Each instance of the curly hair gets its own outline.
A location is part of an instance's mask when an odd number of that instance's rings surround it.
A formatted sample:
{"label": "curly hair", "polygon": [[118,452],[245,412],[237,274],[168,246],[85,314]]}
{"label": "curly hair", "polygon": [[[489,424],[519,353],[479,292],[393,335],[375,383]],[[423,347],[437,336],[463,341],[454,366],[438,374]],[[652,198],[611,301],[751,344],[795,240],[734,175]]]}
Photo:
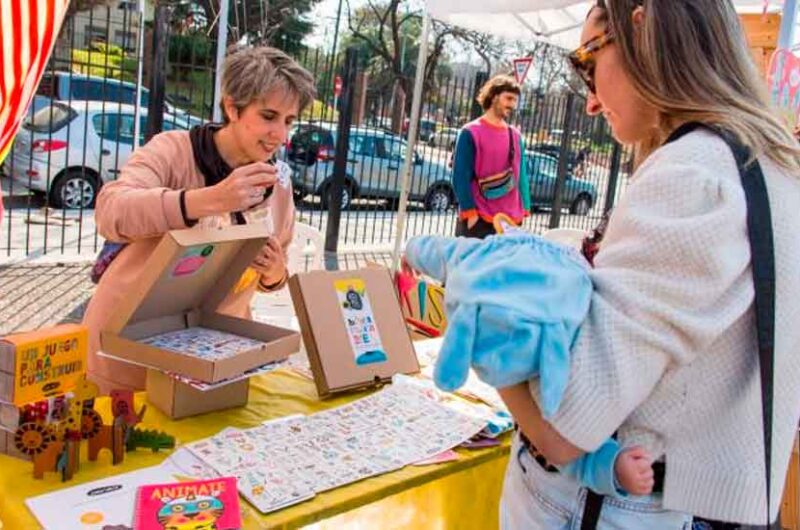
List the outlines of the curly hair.
{"label": "curly hair", "polygon": [[520,86],[515,79],[507,75],[497,75],[485,83],[481,88],[476,99],[484,110],[488,110],[492,105],[496,97],[505,92],[513,93],[519,96],[521,92]]}

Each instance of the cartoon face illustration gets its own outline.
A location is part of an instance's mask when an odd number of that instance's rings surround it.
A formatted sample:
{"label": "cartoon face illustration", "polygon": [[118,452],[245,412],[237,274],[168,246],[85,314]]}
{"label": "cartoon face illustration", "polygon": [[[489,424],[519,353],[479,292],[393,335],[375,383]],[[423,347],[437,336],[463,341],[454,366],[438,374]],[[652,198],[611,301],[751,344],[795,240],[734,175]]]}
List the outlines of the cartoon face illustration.
{"label": "cartoon face illustration", "polygon": [[129,406],[127,402],[123,400],[118,400],[113,403],[113,412],[114,416],[127,416],[130,411]]}
{"label": "cartoon face illustration", "polygon": [[158,520],[164,530],[217,530],[216,522],[222,515],[224,511],[224,505],[219,499],[209,496],[191,496],[174,499],[163,498],[164,505],[158,512]]}
{"label": "cartoon face illustration", "polygon": [[346,294],[346,298],[350,308],[354,310],[360,310],[363,308],[363,304],[361,296],[354,289],[350,288]]}

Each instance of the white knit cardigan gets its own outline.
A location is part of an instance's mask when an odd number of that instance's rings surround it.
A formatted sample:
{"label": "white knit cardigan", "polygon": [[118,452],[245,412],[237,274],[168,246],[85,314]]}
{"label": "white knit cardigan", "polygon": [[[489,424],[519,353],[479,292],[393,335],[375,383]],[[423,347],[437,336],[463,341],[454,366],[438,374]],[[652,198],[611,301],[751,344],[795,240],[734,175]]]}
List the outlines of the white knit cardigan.
{"label": "white knit cardigan", "polygon": [[[752,524],[764,523],[766,513],[760,387],[753,306],[754,292],[746,227],[746,204],[735,162],[729,147],[715,135],[702,129],[660,148],[640,167],[612,216],[592,274],[595,290],[590,311],[574,347],[569,387],[562,405],[552,422],[556,429],[575,445],[591,452],[617,429],[624,445],[640,444],[667,461],[663,507],[710,518]],[[800,177],[761,159],[772,209],[776,271],[776,303],[775,382],[771,514],[777,514],[800,413]],[[530,382],[534,397],[538,396],[536,380]]]}

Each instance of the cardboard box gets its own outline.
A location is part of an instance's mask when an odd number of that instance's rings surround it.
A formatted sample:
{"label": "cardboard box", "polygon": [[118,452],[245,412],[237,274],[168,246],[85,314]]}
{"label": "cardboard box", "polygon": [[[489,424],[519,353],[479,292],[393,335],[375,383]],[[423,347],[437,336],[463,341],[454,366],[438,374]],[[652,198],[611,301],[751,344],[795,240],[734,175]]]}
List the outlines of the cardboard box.
{"label": "cardboard box", "polygon": [[[242,282],[257,281],[257,275],[245,273],[271,233],[266,227],[258,225],[242,225],[216,229],[172,231],[164,235],[148,261],[143,266],[140,278],[123,303],[118,306],[101,334],[101,345],[103,352],[120,359],[149,367],[147,381],[148,400],[173,419],[247,404],[248,380],[235,382],[212,391],[202,392],[173,379],[159,370],[181,374],[198,380],[213,383],[240,375],[246,371],[285,358],[300,349],[300,335],[295,331],[217,313],[216,309],[231,291],[242,287]],[[164,333],[184,330],[195,327],[201,327],[259,341],[264,344],[241,351],[234,355],[215,359],[189,355],[140,342]]]}
{"label": "cardboard box", "polygon": [[4,430],[0,430],[0,453],[19,459],[27,461],[31,461],[32,457],[18,450],[15,443],[15,433]]}
{"label": "cardboard box", "polygon": [[[294,331],[217,313],[216,309],[241,278],[266,241],[270,231],[260,225],[241,225],[217,229],[199,230],[194,229],[173,231],[165,234],[149,259],[143,266],[141,276],[124,301],[119,305],[101,334],[102,350],[112,356],[145,366],[178,373],[199,380],[213,383],[239,375],[246,371],[271,362],[281,360],[299,350],[300,336]],[[145,344],[139,341],[161,334],[194,327],[203,327],[261,341],[265,344],[222,359],[205,359]]]}
{"label": "cardboard box", "polygon": [[147,373],[146,384],[149,402],[165,414],[174,419],[179,419],[187,417],[246,405],[248,400],[249,378],[239,381],[208,391],[200,391],[157,370],[149,369]]}
{"label": "cardboard box", "polygon": [[84,378],[86,370],[86,357],[88,345],[88,331],[86,327],[78,324],[66,324],[34,331],[10,335],[0,339],[0,400],[20,406],[43,400],[49,397],[65,394],[74,388],[76,384]]}
{"label": "cardboard box", "polygon": [[316,271],[293,276],[288,284],[319,395],[324,398],[338,392],[357,389],[386,382],[397,373],[417,373],[419,366],[400,307],[391,273],[386,269],[367,268],[356,271]]}

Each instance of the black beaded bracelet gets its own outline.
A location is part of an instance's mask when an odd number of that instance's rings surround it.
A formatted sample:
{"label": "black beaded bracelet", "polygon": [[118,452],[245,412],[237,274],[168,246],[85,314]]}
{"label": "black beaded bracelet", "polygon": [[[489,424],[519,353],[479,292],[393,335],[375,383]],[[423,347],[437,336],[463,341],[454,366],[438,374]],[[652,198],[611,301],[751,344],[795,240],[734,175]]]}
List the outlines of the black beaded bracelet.
{"label": "black beaded bracelet", "polygon": [[186,190],[181,190],[179,197],[179,201],[182,217],[184,222],[187,227],[192,227],[197,224],[198,220],[193,220],[188,218],[185,199]]}

